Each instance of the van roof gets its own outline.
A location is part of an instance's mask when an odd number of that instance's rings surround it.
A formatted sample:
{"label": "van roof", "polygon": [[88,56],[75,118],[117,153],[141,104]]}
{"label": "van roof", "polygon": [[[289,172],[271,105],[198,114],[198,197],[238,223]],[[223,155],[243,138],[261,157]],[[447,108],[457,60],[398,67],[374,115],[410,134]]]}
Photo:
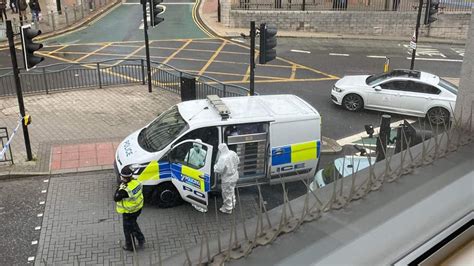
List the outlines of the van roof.
{"label": "van roof", "polygon": [[183,102],[177,105],[180,113],[184,119],[193,128],[208,126],[241,123],[245,123],[269,121],[289,121],[313,119],[320,117],[318,112],[311,106],[300,98],[294,95],[263,95],[259,96],[235,97],[220,98],[230,111],[230,116],[227,120],[223,120],[218,112],[208,100],[195,100]]}

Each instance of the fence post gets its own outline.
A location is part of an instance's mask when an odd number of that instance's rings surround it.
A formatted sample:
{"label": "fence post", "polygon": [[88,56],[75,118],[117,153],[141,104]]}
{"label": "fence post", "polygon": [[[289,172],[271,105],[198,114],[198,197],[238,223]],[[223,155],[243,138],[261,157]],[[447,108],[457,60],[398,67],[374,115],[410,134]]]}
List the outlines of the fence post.
{"label": "fence post", "polygon": [[306,0],[303,0],[302,5],[302,11],[305,11]]}
{"label": "fence post", "polygon": [[85,18],[84,17],[84,9],[85,5],[84,4],[84,0],[81,0],[81,19]]}
{"label": "fence post", "polygon": [[64,12],[66,21],[66,25],[69,26],[68,10],[68,9],[67,5],[64,9]]}
{"label": "fence post", "polygon": [[99,88],[102,88],[101,74],[100,69],[100,63],[98,62],[97,62],[96,66],[97,64],[98,77],[99,81],[98,79],[99,83]]}
{"label": "fence post", "polygon": [[223,84],[223,97],[226,97],[226,84]]}
{"label": "fence post", "polygon": [[47,81],[45,68],[43,67],[42,71],[43,73],[43,79],[45,87],[46,93],[47,95],[49,92],[48,87],[48,83]]}
{"label": "fence post", "polygon": [[145,60],[141,59],[141,67],[142,81],[142,85],[145,85],[145,72],[144,61]]}

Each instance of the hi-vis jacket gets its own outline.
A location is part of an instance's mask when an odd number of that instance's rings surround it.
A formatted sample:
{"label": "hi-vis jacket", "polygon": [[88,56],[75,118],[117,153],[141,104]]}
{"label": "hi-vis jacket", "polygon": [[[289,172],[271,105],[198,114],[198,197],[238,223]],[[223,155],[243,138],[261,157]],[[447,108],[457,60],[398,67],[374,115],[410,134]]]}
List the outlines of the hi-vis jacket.
{"label": "hi-vis jacket", "polygon": [[126,191],[129,197],[116,202],[116,211],[119,213],[134,213],[138,211],[142,208],[144,203],[144,199],[142,191],[142,184],[138,181],[133,179],[129,182],[128,182],[126,187],[121,189]]}

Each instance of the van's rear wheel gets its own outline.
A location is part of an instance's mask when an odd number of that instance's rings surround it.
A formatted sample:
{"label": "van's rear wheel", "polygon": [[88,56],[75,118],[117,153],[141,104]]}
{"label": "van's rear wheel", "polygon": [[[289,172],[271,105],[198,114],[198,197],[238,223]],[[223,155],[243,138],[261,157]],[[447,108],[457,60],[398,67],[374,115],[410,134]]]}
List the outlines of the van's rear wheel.
{"label": "van's rear wheel", "polygon": [[160,184],[156,186],[152,194],[152,204],[157,206],[160,208],[168,208],[180,205],[183,202],[178,191],[177,190],[171,182],[166,182]]}

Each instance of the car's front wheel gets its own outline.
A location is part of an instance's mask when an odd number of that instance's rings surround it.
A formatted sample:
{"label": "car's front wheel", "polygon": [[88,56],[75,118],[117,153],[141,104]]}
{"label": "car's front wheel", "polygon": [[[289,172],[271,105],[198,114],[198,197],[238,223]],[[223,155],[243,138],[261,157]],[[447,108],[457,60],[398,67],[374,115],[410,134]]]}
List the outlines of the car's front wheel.
{"label": "car's front wheel", "polygon": [[435,107],[430,109],[427,113],[427,118],[431,124],[435,126],[444,125],[448,123],[450,119],[450,115],[449,111],[444,108],[440,107]]}
{"label": "car's front wheel", "polygon": [[175,187],[171,182],[165,182],[158,185],[157,185],[152,193],[152,204],[157,206],[160,208],[168,208],[180,205],[183,202],[179,193]]}
{"label": "car's front wheel", "polygon": [[362,109],[364,104],[362,97],[356,94],[347,94],[343,99],[342,104],[345,109],[351,111],[358,111]]}

